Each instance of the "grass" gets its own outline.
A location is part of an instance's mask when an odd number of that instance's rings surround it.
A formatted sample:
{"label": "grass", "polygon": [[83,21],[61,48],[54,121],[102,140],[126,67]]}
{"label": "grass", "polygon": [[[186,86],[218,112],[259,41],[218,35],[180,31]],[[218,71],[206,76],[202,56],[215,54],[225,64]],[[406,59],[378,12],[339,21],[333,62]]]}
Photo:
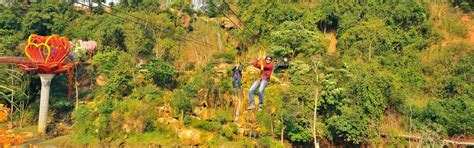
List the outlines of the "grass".
{"label": "grass", "polygon": [[174,145],[178,143],[178,141],[176,135],[170,132],[160,132],[156,131],[154,132],[144,133],[144,134],[136,136],[133,136],[127,139],[126,141],[127,145],[128,143],[133,144],[148,144],[153,143],[168,146]]}
{"label": "grass", "polygon": [[[161,132],[155,131],[157,132],[151,132],[140,135],[130,137],[124,141],[122,140],[115,140],[109,144],[113,147],[117,147],[124,142],[127,147],[145,147],[151,144],[155,144],[165,146],[172,146],[179,143],[175,134],[168,132]],[[63,147],[81,147],[85,146],[96,147],[101,147],[101,144],[98,138],[92,136],[82,135],[66,135],[62,136],[35,143],[35,142],[31,143],[35,146],[48,147],[52,146]]]}
{"label": "grass", "polygon": [[15,128],[14,130],[18,132],[29,132],[36,133],[37,131],[37,125],[24,125],[23,128]]}

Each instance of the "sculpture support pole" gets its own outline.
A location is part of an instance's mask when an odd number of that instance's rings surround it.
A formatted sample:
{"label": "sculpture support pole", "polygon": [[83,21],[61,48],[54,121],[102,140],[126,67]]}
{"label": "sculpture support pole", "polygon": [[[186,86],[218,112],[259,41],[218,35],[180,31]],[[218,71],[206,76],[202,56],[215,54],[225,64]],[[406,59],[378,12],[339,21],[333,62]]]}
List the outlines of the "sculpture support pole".
{"label": "sculpture support pole", "polygon": [[46,127],[48,112],[48,107],[49,97],[50,87],[51,81],[54,76],[54,74],[39,74],[41,81],[41,91],[39,116],[38,125],[38,132],[41,134],[45,134],[46,132]]}

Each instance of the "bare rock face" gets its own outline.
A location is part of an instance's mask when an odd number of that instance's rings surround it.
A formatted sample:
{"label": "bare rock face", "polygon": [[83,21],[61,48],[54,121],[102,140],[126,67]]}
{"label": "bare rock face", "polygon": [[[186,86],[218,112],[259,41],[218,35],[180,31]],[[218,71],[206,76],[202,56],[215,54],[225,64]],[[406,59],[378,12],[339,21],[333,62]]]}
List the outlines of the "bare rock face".
{"label": "bare rock face", "polygon": [[182,26],[185,28],[189,28],[190,26],[190,25],[192,18],[191,16],[185,13],[181,13],[179,16],[181,20]]}
{"label": "bare rock face", "polygon": [[157,107],[158,113],[159,116],[162,117],[171,117],[172,108],[171,110],[171,108],[168,104],[164,106]]}
{"label": "bare rock face", "polygon": [[143,120],[142,119],[138,119],[128,118],[123,121],[122,128],[126,133],[130,133],[143,134],[145,128],[145,124]]}
{"label": "bare rock face", "polygon": [[107,79],[105,74],[101,74],[97,77],[96,82],[96,84],[99,86],[104,86],[106,84],[107,80]]}
{"label": "bare rock face", "polygon": [[48,131],[47,135],[51,137],[56,137],[64,135],[71,133],[72,133],[73,130],[71,125],[65,124],[60,122],[58,123],[53,123],[48,125],[47,130]]}
{"label": "bare rock face", "polygon": [[231,65],[226,63],[221,63],[216,66],[218,68],[216,69],[218,74],[222,76],[224,76],[228,69],[231,69]]}
{"label": "bare rock face", "polygon": [[227,30],[236,29],[243,26],[242,25],[241,23],[240,25],[240,21],[237,19],[233,17],[229,18],[231,19],[227,18],[223,18],[223,20],[221,22],[221,27],[222,27]]}
{"label": "bare rock face", "polygon": [[180,123],[179,122],[177,119],[171,117],[167,117],[165,118],[161,118],[157,119],[157,123],[168,125]]}
{"label": "bare rock face", "polygon": [[192,16],[188,15],[190,14],[184,13],[182,12],[173,8],[169,8],[170,11],[175,13],[177,17],[178,17],[183,28],[189,29],[191,25],[190,25],[192,21]]}
{"label": "bare rock face", "polygon": [[22,132],[19,134],[23,135],[21,136],[25,138],[25,139],[29,139],[34,137],[35,135],[31,132]]}
{"label": "bare rock face", "polygon": [[179,131],[178,136],[180,139],[182,145],[192,145],[192,146],[204,144],[203,143],[201,140],[201,135],[200,131],[193,129],[181,129],[183,130]]}

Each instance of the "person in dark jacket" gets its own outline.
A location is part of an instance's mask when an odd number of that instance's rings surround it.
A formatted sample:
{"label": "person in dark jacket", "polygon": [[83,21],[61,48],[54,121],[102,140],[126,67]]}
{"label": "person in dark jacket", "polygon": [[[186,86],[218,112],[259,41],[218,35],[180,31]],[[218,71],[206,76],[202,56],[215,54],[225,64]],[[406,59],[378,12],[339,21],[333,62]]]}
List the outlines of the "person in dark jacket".
{"label": "person in dark jacket", "polygon": [[232,85],[234,89],[240,90],[242,85],[241,83],[242,77],[242,67],[240,63],[236,65],[232,68]]}
{"label": "person in dark jacket", "polygon": [[249,91],[250,100],[250,104],[248,108],[246,109],[251,110],[255,108],[254,97],[254,92],[258,87],[259,105],[258,111],[261,111],[263,106],[264,91],[267,85],[269,84],[271,75],[272,75],[273,70],[273,66],[272,61],[273,60],[272,56],[268,55],[264,57],[265,62],[260,62],[261,59],[262,61],[262,57],[256,57],[258,58],[254,61],[253,66],[259,69],[260,69],[260,75],[259,79],[254,82],[251,87]]}

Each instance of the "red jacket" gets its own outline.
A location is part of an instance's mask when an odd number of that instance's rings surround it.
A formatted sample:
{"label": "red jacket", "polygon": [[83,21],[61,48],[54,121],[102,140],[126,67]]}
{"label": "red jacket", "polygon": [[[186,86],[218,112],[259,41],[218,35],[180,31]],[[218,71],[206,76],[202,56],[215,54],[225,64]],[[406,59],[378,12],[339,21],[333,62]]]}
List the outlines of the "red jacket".
{"label": "red jacket", "polygon": [[[263,64],[264,66],[264,70],[260,72],[260,80],[266,80],[268,83],[270,80],[270,78],[272,74],[273,70],[273,64],[267,64],[264,60]],[[261,69],[260,61],[258,59],[258,58],[254,61],[253,66],[259,69]]]}

